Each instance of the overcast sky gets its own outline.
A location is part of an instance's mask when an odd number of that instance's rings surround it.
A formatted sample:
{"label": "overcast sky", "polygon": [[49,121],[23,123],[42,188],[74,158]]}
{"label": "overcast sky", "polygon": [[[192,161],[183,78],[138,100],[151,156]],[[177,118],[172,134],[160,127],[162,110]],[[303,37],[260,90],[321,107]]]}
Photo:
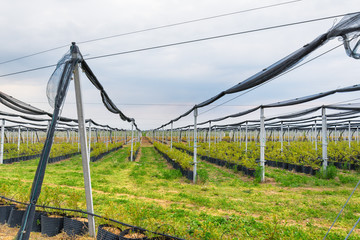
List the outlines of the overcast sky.
{"label": "overcast sky", "polygon": [[[59,49],[16,61],[0,64],[0,75],[48,65],[55,64],[69,49],[71,42],[79,42],[80,51],[86,58],[219,35],[359,11],[359,0],[304,0],[269,8],[230,15],[222,17],[86,43],[80,42],[146,29],[286,2],[278,0],[241,0],[133,0],[129,1],[111,0],[96,1],[92,0],[13,0],[2,2],[0,10],[0,62],[58,47],[65,46]],[[301,47],[327,31],[342,18],[338,18],[293,26],[182,45],[103,58],[88,61],[89,65],[104,87],[110,97],[124,114],[135,119],[140,129],[150,129],[155,128],[179,116],[196,104],[206,100],[253,75]],[[335,50],[220,107],[205,113],[210,107],[199,110],[199,122],[239,112],[261,104],[265,104],[357,84],[360,71],[359,62],[346,56],[343,46]],[[54,67],[41,70],[0,78],[0,91],[47,111],[52,111],[46,97],[46,86]],[[108,112],[101,103],[100,94],[82,73],[81,78],[86,118],[91,118],[100,123],[122,128],[130,128],[130,124],[122,121],[118,116]],[[317,105],[340,102],[358,98],[358,94],[343,93],[298,106],[265,111],[266,118],[284,112],[291,112]],[[73,82],[70,87],[62,115],[68,117],[76,117]],[[340,44],[339,39],[333,39],[312,54],[307,59],[314,57]],[[194,122],[191,115],[175,123],[174,128]],[[216,101],[210,108],[239,95],[233,94]],[[258,118],[259,112],[232,121]],[[0,105],[0,110],[11,112],[6,106]]]}

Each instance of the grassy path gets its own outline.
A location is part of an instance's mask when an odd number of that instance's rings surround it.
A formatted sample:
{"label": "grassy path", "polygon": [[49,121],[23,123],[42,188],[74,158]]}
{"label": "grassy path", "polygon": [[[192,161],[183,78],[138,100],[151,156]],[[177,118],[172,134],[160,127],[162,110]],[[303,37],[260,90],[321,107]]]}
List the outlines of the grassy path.
{"label": "grassy path", "polygon": [[[259,184],[237,172],[201,161],[198,166],[204,177],[199,184],[195,185],[183,177],[180,172],[171,168],[150,145],[142,146],[140,160],[130,163],[126,159],[126,148],[110,154],[99,161],[91,164],[91,172],[95,213],[152,230],[160,229],[187,239],[238,239],[321,239],[324,235],[359,179],[359,173],[342,173],[334,180],[323,180],[313,177],[270,168],[266,169],[268,182],[264,184]],[[69,160],[49,165],[46,172],[40,203],[55,206],[85,209],[81,157],[77,156]],[[0,193],[26,202],[36,168],[37,160],[0,166]],[[360,215],[360,194],[356,192],[328,239],[344,239],[347,233]],[[360,239],[359,235],[360,231],[356,230],[351,239]],[[97,223],[102,222],[97,218]]]}

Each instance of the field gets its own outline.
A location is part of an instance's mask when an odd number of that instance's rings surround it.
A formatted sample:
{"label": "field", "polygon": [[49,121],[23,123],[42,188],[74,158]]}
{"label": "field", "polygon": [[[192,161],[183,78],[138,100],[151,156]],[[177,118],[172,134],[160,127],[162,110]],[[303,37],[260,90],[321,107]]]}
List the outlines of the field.
{"label": "field", "polygon": [[[359,172],[339,170],[336,179],[324,180],[314,176],[296,173],[270,167],[266,167],[266,183],[260,183],[240,172],[201,161],[198,166],[199,172],[202,176],[201,181],[195,185],[181,175],[179,170],[172,169],[155,149],[147,143],[142,145],[136,162],[129,162],[126,158],[128,153],[126,148],[118,150],[91,164],[91,172],[95,213],[154,231],[160,230],[185,239],[322,239],[359,179]],[[81,159],[79,155],[67,160],[48,165],[39,204],[76,209],[86,209],[84,195]],[[29,161],[0,166],[0,194],[21,201],[27,201],[38,160]],[[360,215],[360,195],[357,190],[330,233],[327,239],[344,239]],[[356,229],[350,239],[360,239],[360,230]],[[105,221],[96,219],[97,225]]]}

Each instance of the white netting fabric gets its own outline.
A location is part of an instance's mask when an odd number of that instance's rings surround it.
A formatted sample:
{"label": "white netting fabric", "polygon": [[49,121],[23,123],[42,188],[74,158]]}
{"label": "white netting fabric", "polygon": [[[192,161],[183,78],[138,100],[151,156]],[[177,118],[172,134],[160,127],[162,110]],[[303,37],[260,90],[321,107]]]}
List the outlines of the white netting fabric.
{"label": "white netting fabric", "polygon": [[55,70],[51,76],[48,82],[46,92],[49,104],[53,109],[55,106],[55,101],[59,87],[60,81],[62,77],[65,73],[67,71],[64,71],[67,62],[71,59],[71,55],[70,50],[69,52],[65,54],[61,60],[59,61]]}

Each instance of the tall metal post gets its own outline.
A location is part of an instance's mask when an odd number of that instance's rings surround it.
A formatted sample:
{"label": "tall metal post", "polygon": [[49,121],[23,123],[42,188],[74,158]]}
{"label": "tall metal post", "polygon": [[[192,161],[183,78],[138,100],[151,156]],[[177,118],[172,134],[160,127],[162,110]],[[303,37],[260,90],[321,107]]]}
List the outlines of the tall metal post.
{"label": "tall metal post", "polygon": [[133,142],[134,136],[134,131],[133,130],[134,126],[134,122],[132,120],[131,125],[131,131],[132,135],[131,140],[131,152],[130,161],[131,161],[135,160],[133,158],[133,146],[134,140]]}
{"label": "tall metal post", "polygon": [[239,147],[241,147],[242,140],[242,136],[241,125],[239,127]]}
{"label": "tall metal post", "polygon": [[26,140],[27,146],[28,148],[29,138],[29,132],[27,127],[26,132]]}
{"label": "tall metal post", "polygon": [[248,146],[248,123],[246,120],[245,131],[245,152],[247,152]]}
{"label": "tall metal post", "polygon": [[208,137],[209,149],[210,151],[211,141],[211,121],[209,121],[209,128]]}
{"label": "tall metal post", "polygon": [[173,123],[171,120],[171,134],[170,139],[171,137],[170,145],[170,149],[172,149],[173,141]]}
{"label": "tall metal post", "polygon": [[21,132],[20,126],[19,124],[18,131],[18,139],[17,150],[19,153],[20,149],[20,142],[21,134],[20,136]]}
{"label": "tall metal post", "polygon": [[288,131],[288,145],[290,145],[290,126],[288,125],[287,129],[288,129],[287,133]]}
{"label": "tall metal post", "polygon": [[90,157],[91,153],[91,121],[89,121],[89,126],[88,133],[89,131],[88,136],[89,134],[88,139],[89,139],[88,142],[88,153]]}
{"label": "tall metal post", "polygon": [[322,149],[323,167],[324,171],[326,171],[327,165],[327,125],[326,112],[324,106],[322,109]]}
{"label": "tall metal post", "polygon": [[198,111],[196,107],[194,110],[194,156],[193,154],[194,158],[193,177],[193,181],[195,185],[196,184],[197,170],[197,121]]}
{"label": "tall metal post", "polygon": [[1,132],[1,139],[0,154],[0,164],[3,164],[4,152],[4,137],[5,139],[4,133],[5,123],[5,119],[2,119]]}
{"label": "tall metal post", "polygon": [[264,113],[264,109],[262,106],[260,109],[260,158],[261,176],[261,182],[264,182],[265,180],[265,143],[266,137],[264,119],[265,121]]}
{"label": "tall metal post", "polygon": [[162,133],[162,142],[165,143],[165,131],[163,126]]}
{"label": "tall metal post", "polygon": [[315,120],[314,132],[315,138],[315,151],[317,151],[317,121]]}
{"label": "tall metal post", "polygon": [[351,147],[351,137],[352,139],[351,132],[351,123],[349,120],[348,131],[348,140],[349,150]]}
{"label": "tall metal post", "polygon": [[280,136],[281,148],[281,152],[283,152],[283,121],[281,121]]}
{"label": "tall metal post", "polygon": [[[81,86],[79,73],[79,69],[78,63],[74,70],[74,80],[76,100],[77,111],[79,132],[81,144],[81,150],[83,170],[85,187],[86,201],[87,208],[87,212],[94,213],[93,204],[91,181],[89,161],[89,157],[87,147],[86,141],[85,120],[83,111],[83,107],[81,90]],[[95,221],[93,215],[88,215],[89,233],[90,236],[93,237],[95,236]],[[77,58],[78,51],[74,51],[73,58]]]}

